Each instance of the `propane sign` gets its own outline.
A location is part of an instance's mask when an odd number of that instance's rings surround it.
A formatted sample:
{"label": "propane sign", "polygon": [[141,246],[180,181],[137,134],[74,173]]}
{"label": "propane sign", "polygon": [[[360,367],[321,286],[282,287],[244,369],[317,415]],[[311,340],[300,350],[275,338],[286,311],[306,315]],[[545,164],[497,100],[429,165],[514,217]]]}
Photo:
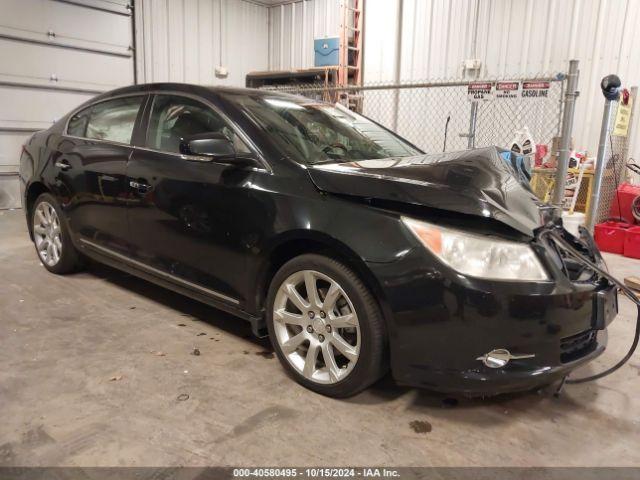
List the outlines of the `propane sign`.
{"label": "propane sign", "polygon": [[521,94],[522,98],[548,98],[548,95],[550,86],[550,82],[544,81],[526,81],[522,83],[522,92]]}
{"label": "propane sign", "polygon": [[473,101],[485,101],[493,99],[493,83],[489,82],[473,82],[468,84],[468,100]]}
{"label": "propane sign", "polygon": [[496,82],[496,98],[501,99],[513,99],[518,98],[519,94],[520,86],[520,82]]}

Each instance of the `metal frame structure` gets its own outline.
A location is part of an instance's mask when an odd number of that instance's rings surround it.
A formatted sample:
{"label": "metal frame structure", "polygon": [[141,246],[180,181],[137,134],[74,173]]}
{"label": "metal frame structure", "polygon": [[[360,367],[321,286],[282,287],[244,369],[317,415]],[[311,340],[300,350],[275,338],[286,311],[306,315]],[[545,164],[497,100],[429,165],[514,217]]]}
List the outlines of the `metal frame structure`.
{"label": "metal frame structure", "polygon": [[569,164],[569,149],[572,133],[575,108],[575,102],[579,94],[577,89],[579,77],[579,68],[578,60],[571,60],[569,66],[569,72],[567,76],[567,88],[564,94],[564,100],[562,123],[562,131],[559,149],[559,155],[552,204],[561,209],[564,199],[566,179]]}
{"label": "metal frame structure", "polygon": [[[340,46],[339,57],[338,84],[341,86],[346,86],[350,84],[358,85],[362,84],[362,49],[363,7],[363,0],[342,0],[341,5]],[[349,55],[353,51],[353,56]]]}

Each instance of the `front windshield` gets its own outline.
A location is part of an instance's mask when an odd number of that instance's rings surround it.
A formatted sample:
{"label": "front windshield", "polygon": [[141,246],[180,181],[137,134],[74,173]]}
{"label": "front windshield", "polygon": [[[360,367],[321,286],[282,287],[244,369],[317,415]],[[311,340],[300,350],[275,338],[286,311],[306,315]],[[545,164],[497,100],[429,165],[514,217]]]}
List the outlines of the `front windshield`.
{"label": "front windshield", "polygon": [[289,156],[296,160],[311,164],[327,162],[350,161],[419,155],[421,152],[397,136],[368,119],[338,104],[332,105],[311,100],[306,101],[294,97],[290,99],[283,95],[273,96],[259,95],[238,95],[233,102],[252,120],[268,132],[271,139]]}

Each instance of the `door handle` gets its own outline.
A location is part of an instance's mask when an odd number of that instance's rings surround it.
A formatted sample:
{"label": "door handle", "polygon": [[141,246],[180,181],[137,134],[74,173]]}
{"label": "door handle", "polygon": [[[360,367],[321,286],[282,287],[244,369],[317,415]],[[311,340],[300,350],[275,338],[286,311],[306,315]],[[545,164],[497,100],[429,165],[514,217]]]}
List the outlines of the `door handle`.
{"label": "door handle", "polygon": [[54,163],[54,164],[55,167],[59,168],[64,171],[68,170],[72,168],[68,161],[66,160],[59,160]]}
{"label": "door handle", "polygon": [[129,182],[129,185],[140,193],[145,193],[151,190],[152,189],[151,185],[134,181],[133,180]]}

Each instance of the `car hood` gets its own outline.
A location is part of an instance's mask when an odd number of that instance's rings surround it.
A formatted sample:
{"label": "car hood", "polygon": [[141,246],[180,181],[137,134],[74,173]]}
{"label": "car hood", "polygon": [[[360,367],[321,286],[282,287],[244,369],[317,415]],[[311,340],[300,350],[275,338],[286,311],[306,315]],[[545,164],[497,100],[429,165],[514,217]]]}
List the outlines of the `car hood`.
{"label": "car hood", "polygon": [[510,153],[493,146],[469,151],[420,156],[318,164],[309,167],[309,175],[319,190],[331,193],[393,201],[484,217],[490,217],[532,237],[533,231],[541,225],[545,209],[526,183],[522,183],[509,160]]}

